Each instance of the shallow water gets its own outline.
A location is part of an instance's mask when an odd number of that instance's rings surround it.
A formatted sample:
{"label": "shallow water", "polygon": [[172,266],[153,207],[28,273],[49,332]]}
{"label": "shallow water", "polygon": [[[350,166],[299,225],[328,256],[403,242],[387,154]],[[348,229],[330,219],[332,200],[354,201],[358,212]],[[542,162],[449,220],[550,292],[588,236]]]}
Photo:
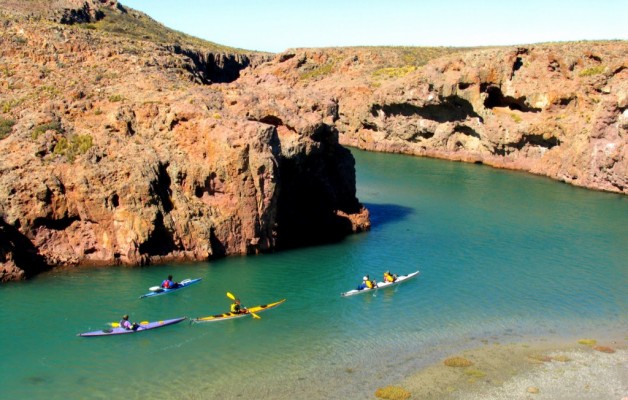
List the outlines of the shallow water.
{"label": "shallow water", "polygon": [[[2,398],[144,398],[148,397],[193,399],[230,398],[369,398],[377,387],[391,384],[412,371],[483,340],[516,341],[534,337],[577,337],[625,334],[628,318],[628,200],[625,196],[589,191],[533,176],[475,165],[352,150],[357,160],[358,198],[371,209],[373,229],[335,244],[254,257],[236,257],[209,263],[128,268],[88,269],[47,274],[28,282],[1,286],[0,379]],[[75,334],[103,328],[126,312],[136,321],[211,315],[228,310],[227,290],[239,296],[249,307],[286,298],[285,304],[251,318],[204,324],[184,323],[134,335],[83,339]],[[385,269],[401,274],[421,270],[420,277],[393,288],[343,299],[339,294],[355,287],[365,273],[378,280]],[[139,300],[139,296],[172,272],[176,280],[199,277],[204,281],[176,293]]]}

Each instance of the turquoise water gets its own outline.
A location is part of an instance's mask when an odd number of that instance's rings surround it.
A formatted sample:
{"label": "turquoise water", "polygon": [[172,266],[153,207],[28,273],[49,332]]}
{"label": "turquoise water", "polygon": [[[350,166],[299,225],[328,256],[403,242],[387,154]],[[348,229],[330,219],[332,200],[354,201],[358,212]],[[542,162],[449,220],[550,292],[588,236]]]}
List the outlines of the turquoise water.
{"label": "turquoise water", "polygon": [[[77,398],[174,398],[193,399],[372,398],[374,390],[462,349],[476,347],[484,341],[524,341],[531,338],[625,337],[628,317],[628,197],[589,191],[533,176],[475,165],[352,150],[357,160],[358,198],[371,209],[373,228],[369,233],[352,236],[340,243],[261,256],[232,258],[210,263],[156,266],[141,269],[109,268],[50,273],[25,283],[1,285],[0,382],[2,398],[58,399]],[[260,320],[250,318],[206,324],[184,323],[134,335],[81,339],[76,333],[99,329],[127,312],[134,321],[204,316],[225,311],[229,307],[228,290],[250,306],[288,299],[281,307],[259,314]],[[339,294],[356,286],[366,272],[378,280],[385,269],[401,274],[421,270],[420,277],[389,289],[342,299]],[[176,293],[142,300],[137,298],[171,272],[178,279],[201,277],[204,281]]]}

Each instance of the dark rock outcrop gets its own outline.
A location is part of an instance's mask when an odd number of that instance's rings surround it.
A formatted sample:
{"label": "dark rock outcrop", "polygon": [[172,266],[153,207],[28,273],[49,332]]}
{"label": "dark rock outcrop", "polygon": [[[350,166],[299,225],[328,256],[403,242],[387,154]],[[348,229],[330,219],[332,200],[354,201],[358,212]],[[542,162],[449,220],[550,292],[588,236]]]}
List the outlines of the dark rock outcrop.
{"label": "dark rock outcrop", "polygon": [[203,52],[198,50],[186,49],[178,45],[174,45],[169,48],[176,54],[181,54],[187,56],[192,62],[188,68],[189,72],[195,77],[195,81],[200,84],[223,83],[229,83],[234,81],[240,77],[240,71],[248,67],[258,65],[261,63],[269,60],[271,56],[260,55],[230,54],[209,52]]}

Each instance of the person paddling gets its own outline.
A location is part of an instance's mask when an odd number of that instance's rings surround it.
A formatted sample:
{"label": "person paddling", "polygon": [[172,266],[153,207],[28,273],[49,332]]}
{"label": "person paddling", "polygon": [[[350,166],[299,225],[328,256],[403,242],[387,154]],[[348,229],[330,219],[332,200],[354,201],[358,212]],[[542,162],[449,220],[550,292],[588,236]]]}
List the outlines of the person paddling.
{"label": "person paddling", "polygon": [[244,314],[248,313],[248,311],[245,307],[241,305],[240,299],[236,298],[232,304],[230,309],[231,313],[238,314]]}
{"label": "person paddling", "polygon": [[397,275],[395,274],[391,274],[390,271],[386,271],[385,273],[384,271],[384,282],[395,282],[397,278]]}
{"label": "person paddling", "polygon": [[167,279],[164,280],[161,285],[161,288],[166,289],[173,289],[179,287],[180,285],[179,283],[175,282],[172,281],[173,278],[172,275],[168,275]]}
{"label": "person paddling", "polygon": [[363,278],[363,282],[358,286],[357,290],[371,289],[377,286],[375,280],[370,280],[369,275],[365,275]]}
{"label": "person paddling", "polygon": [[126,330],[132,330],[134,331],[138,329],[139,325],[136,323],[132,323],[129,321],[129,317],[128,315],[124,315],[119,323],[120,327]]}

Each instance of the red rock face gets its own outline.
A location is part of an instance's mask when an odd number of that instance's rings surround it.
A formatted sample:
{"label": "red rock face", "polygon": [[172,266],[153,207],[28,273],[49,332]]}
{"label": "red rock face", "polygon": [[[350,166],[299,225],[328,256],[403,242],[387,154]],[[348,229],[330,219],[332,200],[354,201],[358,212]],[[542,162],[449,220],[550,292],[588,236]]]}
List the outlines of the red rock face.
{"label": "red rock face", "polygon": [[425,63],[413,62],[409,49],[372,48],[305,50],[281,55],[275,64],[266,68],[304,91],[329,93],[336,99],[339,117],[334,123],[340,133],[340,143],[373,151],[396,152],[470,162],[481,162],[495,167],[523,170],[587,188],[628,194],[627,98],[628,88],[628,43],[623,41],[536,45],[508,48],[471,50],[443,56]]}
{"label": "red rock face", "polygon": [[153,44],[100,35],[81,28],[47,25],[16,20],[3,25],[1,49],[5,72],[0,81],[2,88],[2,136],[0,140],[0,277],[2,281],[20,279],[54,266],[127,264],[136,265],[169,261],[204,260],[235,254],[250,254],[308,243],[312,237],[330,239],[369,228],[368,213],[355,198],[355,174],[352,155],[338,144],[338,133],[329,123],[329,100],[303,98],[280,85],[276,89],[245,80],[229,85],[201,85],[194,83],[198,72],[187,56]]}
{"label": "red rock face", "polygon": [[612,43],[534,46],[509,50],[491,50],[435,61],[413,75],[378,93],[383,100],[381,104],[372,104],[369,121],[378,130],[355,132],[362,137],[375,138],[387,135],[386,141],[394,146],[402,141],[406,152],[417,154],[485,163],[497,167],[525,170],[584,187],[628,194],[628,153],[625,119],[628,68],[627,43]]}

